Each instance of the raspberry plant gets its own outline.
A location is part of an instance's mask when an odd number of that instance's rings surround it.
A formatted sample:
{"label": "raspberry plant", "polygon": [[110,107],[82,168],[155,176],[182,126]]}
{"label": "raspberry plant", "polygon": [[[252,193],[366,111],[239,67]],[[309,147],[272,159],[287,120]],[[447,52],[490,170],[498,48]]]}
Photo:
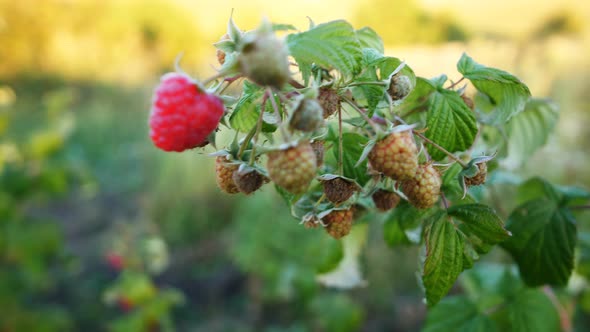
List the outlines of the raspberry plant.
{"label": "raspberry plant", "polygon": [[[496,245],[500,245],[515,259],[523,282],[529,287],[566,285],[574,267],[574,249],[576,242],[576,224],[571,207],[590,197],[586,191],[556,186],[541,178],[506,180],[507,170],[523,164],[532,153],[545,143],[557,117],[556,107],[546,100],[532,98],[528,87],[512,74],[480,64],[464,53],[456,65],[461,78],[453,82],[445,74],[429,79],[418,76],[405,61],[384,54],[384,45],[376,32],[367,27],[356,30],[347,22],[340,20],[317,25],[312,22],[307,30],[299,31],[291,25],[263,23],[255,30],[243,31],[230,19],[227,32],[215,45],[220,67],[217,75],[199,82],[182,73],[165,75],[155,95],[150,124],[155,145],[165,150],[182,150],[209,143],[215,147],[215,132],[222,130],[231,131],[232,142],[210,155],[216,158],[217,181],[221,189],[230,194],[251,193],[270,181],[286,202],[294,217],[312,231],[325,230],[328,235],[338,239],[347,235],[360,219],[370,222],[380,214],[386,214],[384,226],[385,240],[391,245],[412,243],[423,246],[420,269],[420,279],[427,305],[434,306],[448,293],[460,274]],[[502,321],[495,322],[465,299],[460,305],[472,311],[449,325],[426,324],[430,331],[456,330],[471,324],[488,327],[502,326]],[[498,213],[486,195],[485,178],[516,193],[516,205],[511,213]],[[163,95],[171,75],[193,83],[176,88],[175,95]],[[162,145],[162,136],[171,142],[185,142],[188,137],[199,137],[198,141],[176,145]],[[434,308],[434,313],[450,320],[456,312],[451,305],[450,313]],[[210,100],[223,99],[225,110],[223,117],[217,117],[220,108]],[[240,84],[241,94],[225,94],[229,86]],[[515,331],[519,319],[533,319],[518,315],[509,319]],[[185,114],[199,113],[208,120],[202,126],[198,119]],[[495,303],[525,300],[507,296]],[[407,235],[416,231],[422,236],[417,240]],[[219,119],[217,129],[209,123],[214,119]],[[237,184],[247,177],[250,183]],[[544,296],[530,288],[534,296]]]}

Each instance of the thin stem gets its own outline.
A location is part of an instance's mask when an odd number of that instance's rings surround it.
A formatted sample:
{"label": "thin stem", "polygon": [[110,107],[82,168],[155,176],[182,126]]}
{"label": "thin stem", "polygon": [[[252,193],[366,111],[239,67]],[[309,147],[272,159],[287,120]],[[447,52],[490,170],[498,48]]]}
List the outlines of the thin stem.
{"label": "thin stem", "polygon": [[441,198],[444,208],[447,209],[449,208],[449,204],[447,199],[443,192],[441,192]]}
{"label": "thin stem", "polygon": [[338,110],[338,115],[339,135],[339,156],[338,165],[339,175],[343,176],[343,137],[342,116],[342,110],[340,107]]}
{"label": "thin stem", "polygon": [[240,74],[239,76],[228,78],[227,77],[224,81],[228,83],[216,94],[221,94],[234,82],[243,77]]}
{"label": "thin stem", "polygon": [[369,82],[353,82],[347,85],[349,87],[355,86],[370,85],[383,86],[387,86],[387,84],[386,82],[376,81],[371,81]]}
{"label": "thin stem", "polygon": [[289,84],[295,88],[300,89],[305,88],[305,86],[294,79],[290,79],[288,82]]}
{"label": "thin stem", "polygon": [[582,205],[574,206],[567,207],[571,210],[590,210],[590,204],[586,205]]}
{"label": "thin stem", "polygon": [[564,332],[572,332],[572,323],[568,312],[560,302],[553,290],[550,286],[544,286],[543,291],[547,296],[559,314],[560,318],[560,323],[561,327]]}
{"label": "thin stem", "polygon": [[381,130],[378,125],[373,122],[366,114],[356,103],[345,96],[341,96],[341,98],[360,114],[363,119],[374,129],[376,134],[377,133],[381,131]]}
{"label": "thin stem", "polygon": [[254,136],[256,132],[256,127],[253,127],[248,133],[246,137],[240,146],[240,148],[237,155],[237,159],[240,159],[246,148],[248,144]]}
{"label": "thin stem", "polygon": [[[261,104],[261,108],[259,116],[257,121],[255,134],[253,138],[255,143],[258,143],[258,137],[262,129],[263,120],[263,116],[266,105],[267,99],[268,101],[268,96],[265,95]],[[256,144],[253,144],[250,158],[249,163],[250,167],[254,164],[255,160]],[[269,97],[272,98],[272,96]]]}
{"label": "thin stem", "polygon": [[271,104],[275,113],[277,114],[278,118],[278,126],[280,130],[282,136],[285,142],[289,142],[290,140],[290,136],[283,125],[282,124],[282,114],[281,114],[275,99],[273,95],[272,89],[269,87],[267,89],[267,93],[270,98]]}
{"label": "thin stem", "polygon": [[467,164],[441,146],[431,140],[427,138],[421,133],[414,131],[414,134],[444,153],[450,158],[460,164],[463,168],[467,168]]}
{"label": "thin stem", "polygon": [[462,78],[458,80],[459,81],[453,83],[448,87],[447,88],[447,89],[451,89],[453,88],[462,82],[465,78],[466,77],[462,77]]}
{"label": "thin stem", "polygon": [[326,197],[325,193],[322,194],[322,195],[314,205],[314,208],[318,206]]}
{"label": "thin stem", "polygon": [[204,85],[206,85],[211,82],[215,80],[224,76],[226,74],[222,72],[220,72],[208,78],[201,83]]}

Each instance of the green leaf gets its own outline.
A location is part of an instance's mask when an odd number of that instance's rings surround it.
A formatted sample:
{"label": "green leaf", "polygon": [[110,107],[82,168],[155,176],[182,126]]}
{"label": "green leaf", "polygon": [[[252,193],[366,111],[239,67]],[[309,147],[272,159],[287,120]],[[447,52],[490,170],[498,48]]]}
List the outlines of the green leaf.
{"label": "green leaf", "polygon": [[514,235],[502,245],[509,251],[517,263],[522,277],[526,284],[530,286],[540,286],[546,284],[561,286],[566,285],[574,266],[574,250],[576,243],[576,228],[575,221],[569,210],[558,206],[556,202],[545,198],[541,198],[526,203],[516,208],[510,216],[505,227]]}
{"label": "green leaf", "polygon": [[[383,57],[378,61],[374,64],[378,67],[381,79],[383,80],[388,78],[403,62],[399,59],[394,57]],[[404,75],[409,77],[411,82],[414,87],[416,83],[416,77],[414,72],[406,63],[403,67],[399,72],[400,75]]]}
{"label": "green leaf", "polygon": [[514,301],[507,310],[511,326],[511,331],[516,332],[528,332],[532,331],[539,332],[553,332],[561,330],[560,322],[560,318],[550,299],[543,293],[539,290],[533,289],[523,289],[516,297]]}
{"label": "green leaf", "polygon": [[[367,114],[370,118],[374,113],[376,108],[381,101],[382,101],[386,91],[385,86],[375,85],[369,84],[366,84],[353,87],[353,93],[357,99],[364,97],[367,109]],[[368,67],[362,75],[356,78],[355,82],[359,83],[366,82],[374,82],[379,81],[376,68],[372,66]],[[360,102],[363,103],[362,99]]]}
{"label": "green leaf", "polygon": [[[343,176],[354,179],[363,187],[371,177],[367,173],[367,160],[362,161],[359,165],[355,167],[363,152],[364,148],[368,141],[367,137],[354,133],[343,133],[343,144],[344,149],[343,158]],[[339,152],[339,144],[335,144],[333,149],[336,160],[338,160]]]}
{"label": "green leaf", "polygon": [[484,314],[479,312],[477,306],[467,298],[463,296],[454,296],[443,299],[437,306],[429,310],[426,320],[425,327],[421,332],[448,332],[452,331],[471,332],[494,332],[499,330],[496,323]]}
{"label": "green leaf", "polygon": [[558,119],[558,110],[556,105],[547,100],[535,99],[530,99],[523,112],[513,117],[506,126],[507,144],[507,158],[503,161],[506,166],[510,168],[517,168],[529,159],[538,149],[546,144],[549,136],[552,132]]}
{"label": "green leaf", "polygon": [[[402,63],[400,59],[393,57],[387,57],[377,53],[374,49],[363,48],[363,66],[364,70],[363,75],[357,77],[355,82],[374,82],[378,81],[385,82],[391,75]],[[383,101],[387,88],[381,85],[361,85],[354,88],[354,90],[360,90],[366,99],[368,112],[368,116],[372,116],[379,103]],[[407,76],[414,87],[416,84],[416,77],[412,69],[408,66],[404,65],[398,74]]]}
{"label": "green leaf", "polygon": [[463,198],[463,190],[462,186],[458,180],[459,173],[462,171],[462,167],[457,163],[455,163],[443,173],[442,178],[442,183],[441,190],[445,195],[448,200],[453,201],[461,202],[463,204],[471,202],[469,195]]}
{"label": "green leaf", "polygon": [[436,90],[428,81],[428,80],[421,77],[416,77],[416,84],[414,88],[406,98],[404,98],[401,102],[396,108],[399,114],[404,115],[417,110],[427,109],[429,97]]}
{"label": "green leaf", "polygon": [[[425,133],[426,137],[432,140],[450,152],[463,151],[469,148],[473,143],[478,130],[476,120],[473,113],[462,100],[460,96],[457,92],[448,90],[439,90],[430,96],[426,126],[427,124],[428,129]],[[445,158],[445,154],[430,144],[426,144],[429,153],[434,160],[441,160]]]}
{"label": "green leaf", "polygon": [[558,190],[549,182],[539,177],[534,177],[529,179],[523,183],[518,187],[517,194],[517,204],[519,205],[533,200],[540,199],[547,199],[551,200],[555,202],[559,202],[562,197]]}
{"label": "green leaf", "polygon": [[368,27],[363,27],[363,28],[356,30],[356,35],[360,43],[360,46],[364,48],[369,48],[377,51],[381,54],[385,53],[384,52],[384,47],[383,42],[380,36],[372,29]]}
{"label": "green leaf", "polygon": [[360,70],[360,61],[362,57],[361,47],[354,29],[348,22],[342,20],[338,20],[315,26],[309,30],[304,32],[288,35],[286,41],[291,54],[299,65],[306,83],[311,73],[311,65],[314,64],[327,69],[336,69],[345,77],[351,77]]}
{"label": "green leaf", "polygon": [[579,248],[577,257],[576,268],[576,272],[582,275],[587,279],[590,279],[590,233],[584,232],[579,235]]}
{"label": "green leaf", "polygon": [[[260,114],[261,106],[260,104],[264,90],[252,83],[248,82],[244,82],[244,92],[243,94],[236,104],[230,117],[229,122],[232,128],[238,131],[245,133],[249,132],[256,124]],[[274,132],[277,128],[263,121],[262,132]],[[269,103],[267,103],[266,111],[269,111]]]}
{"label": "green leaf", "polygon": [[272,25],[272,30],[275,31],[283,31],[296,30],[298,29],[294,26],[290,24],[286,24],[274,23]]}
{"label": "green leaf", "polygon": [[460,236],[450,218],[444,212],[440,212],[433,220],[432,224],[426,229],[426,257],[423,268],[422,277],[422,281],[425,289],[427,302],[430,307],[437,303],[446,295],[453,285],[463,269],[464,237]]}
{"label": "green leaf", "polygon": [[376,50],[372,48],[369,48],[366,47],[362,48],[362,55],[361,64],[362,68],[366,68],[370,66],[374,66],[379,60],[385,57],[383,54]]}
{"label": "green leaf", "polygon": [[506,300],[506,298],[512,298],[517,292],[521,290],[524,286],[516,270],[515,266],[496,263],[486,263],[482,262],[472,269],[463,273],[460,278],[462,286],[467,296],[478,303],[480,308],[487,309],[493,307]]}
{"label": "green leaf", "polygon": [[470,57],[464,53],[457,64],[457,69],[465,77],[470,80],[477,90],[481,92],[487,96],[495,107],[492,113],[482,114],[482,122],[493,125],[502,125],[513,116],[524,110],[527,101],[531,94],[527,86],[521,82],[518,78],[504,71],[498,69],[487,67],[476,62]]}
{"label": "green leaf", "polygon": [[391,247],[402,244],[415,244],[420,242],[420,238],[415,236],[413,231],[420,227],[421,223],[431,215],[436,212],[436,209],[417,209],[404,200],[402,200],[394,210],[390,212],[384,224],[384,238],[386,243]]}
{"label": "green leaf", "polygon": [[454,205],[448,209],[448,214],[462,221],[467,229],[482,240],[490,244],[496,244],[501,242],[510,237],[509,232],[505,229],[502,221],[491,207],[481,204],[468,204],[464,205]]}

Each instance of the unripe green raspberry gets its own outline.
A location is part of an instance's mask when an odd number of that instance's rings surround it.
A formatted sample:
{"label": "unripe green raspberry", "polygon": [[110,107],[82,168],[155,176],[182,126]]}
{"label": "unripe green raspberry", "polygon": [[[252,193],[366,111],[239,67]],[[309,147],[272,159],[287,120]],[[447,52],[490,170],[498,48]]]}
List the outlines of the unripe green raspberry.
{"label": "unripe green raspberry", "polygon": [[288,55],[288,51],[284,41],[277,38],[268,22],[250,35],[246,35],[241,43],[239,59],[240,68],[244,75],[254,82],[262,86],[271,86],[279,89],[290,79]]}
{"label": "unripe green raspberry", "polygon": [[309,142],[302,142],[296,146],[285,149],[270,152],[268,155],[267,169],[270,177],[277,185],[294,194],[299,194],[305,192],[310,183],[315,176],[317,168],[315,153]]}
{"label": "unripe green raspberry", "polygon": [[369,154],[368,158],[373,169],[395,180],[399,180],[410,179],[416,174],[416,170],[418,166],[418,150],[411,131],[406,131],[390,133],[387,137],[376,143]]}
{"label": "unripe green raspberry", "polygon": [[351,230],[353,221],[353,211],[351,208],[346,210],[335,210],[331,212],[327,215],[322,218],[323,223],[326,225],[325,229],[329,235],[336,239],[339,239],[349,234]]}
{"label": "unripe green raspberry", "polygon": [[402,191],[407,196],[408,200],[414,207],[422,209],[428,208],[435,205],[440,195],[440,190],[442,182],[440,173],[430,163],[419,166],[415,176],[411,179],[402,182]]}
{"label": "unripe green raspberry", "polygon": [[400,100],[406,97],[413,89],[411,81],[409,77],[405,75],[398,74],[391,76],[390,84],[389,88],[387,92],[391,96],[392,100]]}
{"label": "unripe green raspberry", "polygon": [[317,100],[305,98],[301,100],[296,109],[294,110],[289,122],[290,128],[306,132],[312,132],[318,129],[323,126],[324,122],[323,115],[323,110]]}

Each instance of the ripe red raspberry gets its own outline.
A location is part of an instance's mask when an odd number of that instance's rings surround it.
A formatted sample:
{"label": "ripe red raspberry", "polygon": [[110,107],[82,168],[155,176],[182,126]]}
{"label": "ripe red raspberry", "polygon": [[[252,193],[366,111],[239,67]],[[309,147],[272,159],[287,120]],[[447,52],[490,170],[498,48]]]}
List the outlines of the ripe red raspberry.
{"label": "ripe red raspberry", "polygon": [[285,149],[270,152],[268,155],[267,169],[270,177],[277,185],[294,194],[300,194],[305,192],[310,183],[313,179],[316,173],[317,165],[315,152],[309,142],[303,142],[296,146]]}
{"label": "ripe red raspberry", "polygon": [[409,180],[402,182],[402,191],[407,196],[409,203],[418,208],[422,209],[432,207],[437,202],[440,195],[440,189],[442,182],[440,173],[430,164],[425,164],[418,167],[415,177]]}
{"label": "ripe red raspberry", "polygon": [[418,150],[411,131],[407,131],[395,132],[375,144],[368,156],[372,168],[395,180],[403,180],[412,178],[416,174],[416,170],[418,166]]}
{"label": "ripe red raspberry", "polygon": [[110,267],[116,271],[120,271],[125,268],[126,264],[125,259],[119,254],[112,252],[106,255],[105,259],[107,263]]}
{"label": "ripe red raspberry", "polygon": [[400,200],[400,196],[394,192],[382,189],[378,189],[372,196],[372,199],[377,209],[382,212],[388,211],[396,207]]}
{"label": "ripe red raspberry", "polygon": [[349,234],[352,227],[353,219],[353,209],[348,209],[346,210],[335,210],[331,212],[327,215],[322,218],[323,223],[326,225],[325,229],[329,235],[336,239],[339,239]]}
{"label": "ripe red raspberry", "polygon": [[236,172],[239,166],[235,164],[229,164],[224,156],[218,156],[215,163],[216,179],[218,185],[221,190],[229,194],[235,194],[239,192],[239,190],[235,183],[233,179],[234,172]]}
{"label": "ripe red raspberry", "polygon": [[179,152],[201,146],[206,142],[207,138],[217,127],[224,112],[224,107],[222,102],[217,96],[203,92],[186,75],[175,73],[168,73],[162,77],[160,84],[155,90],[149,122],[151,139],[156,146],[165,151],[175,151]]}

